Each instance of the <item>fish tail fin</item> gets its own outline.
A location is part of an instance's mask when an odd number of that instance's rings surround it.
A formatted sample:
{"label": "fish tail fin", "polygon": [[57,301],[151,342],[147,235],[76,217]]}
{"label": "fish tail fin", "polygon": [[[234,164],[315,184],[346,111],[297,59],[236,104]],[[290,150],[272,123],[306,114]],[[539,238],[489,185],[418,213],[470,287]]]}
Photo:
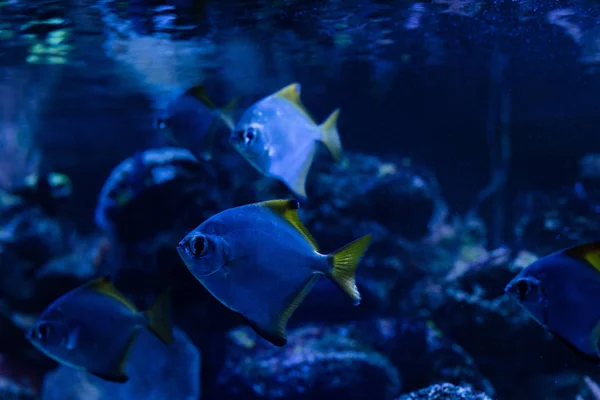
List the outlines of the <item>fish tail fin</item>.
{"label": "fish tail fin", "polygon": [[185,94],[190,96],[203,103],[212,110],[214,110],[217,108],[207,93],[205,88],[203,84],[200,83],[193,86],[186,91]]}
{"label": "fish tail fin", "polygon": [[337,127],[337,121],[339,117],[340,109],[334,110],[330,115],[319,127],[322,133],[322,141],[336,161],[340,161],[342,157],[342,147],[340,138],[339,133]]}
{"label": "fish tail fin", "polygon": [[169,345],[173,342],[173,336],[171,324],[171,290],[169,289],[162,293],[151,307],[146,311],[144,313],[147,328],[159,339],[166,344]]}
{"label": "fish tail fin", "polygon": [[240,99],[239,97],[234,97],[236,98],[231,99],[228,103],[219,110],[219,114],[220,118],[227,126],[231,130],[233,130],[235,123],[235,113],[238,103]]}
{"label": "fish tail fin", "polygon": [[371,243],[372,235],[369,234],[354,241],[327,256],[332,269],[330,274],[333,281],[347,294],[351,297],[356,306],[360,303],[361,297],[355,282],[355,271],[360,261]]}

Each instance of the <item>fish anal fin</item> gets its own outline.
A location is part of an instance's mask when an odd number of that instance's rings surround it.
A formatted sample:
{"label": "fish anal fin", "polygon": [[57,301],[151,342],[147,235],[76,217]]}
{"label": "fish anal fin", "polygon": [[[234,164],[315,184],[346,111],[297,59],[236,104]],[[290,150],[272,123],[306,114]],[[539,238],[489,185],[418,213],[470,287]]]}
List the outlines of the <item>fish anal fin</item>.
{"label": "fish anal fin", "polygon": [[128,309],[133,312],[137,312],[137,307],[115,287],[109,276],[105,276],[93,280],[81,286],[80,289],[82,289],[94,291],[111,298],[117,301],[123,305]]}
{"label": "fish anal fin", "polygon": [[595,269],[600,273],[600,241],[597,241],[571,247],[565,250],[564,249],[564,253],[569,256],[581,259],[586,261]]}
{"label": "fish anal fin", "polygon": [[370,244],[373,236],[369,234],[350,243],[338,250],[327,256],[331,266],[332,266],[331,275],[332,280],[347,294],[351,297],[356,306],[360,303],[361,297],[355,282],[355,272],[358,264],[364,255]]}
{"label": "fish anal fin", "polygon": [[131,353],[131,350],[140,332],[139,327],[134,329],[134,330],[125,344],[111,368],[107,371],[87,371],[103,379],[114,382],[123,383],[129,379],[125,372],[125,367]]}
{"label": "fish anal fin", "polygon": [[135,328],[125,344],[122,350],[107,371],[100,371],[86,370],[90,373],[105,380],[118,383],[126,383],[129,379],[125,372],[125,366],[130,355],[132,347],[138,336],[140,331],[140,328]]}
{"label": "fish anal fin", "polygon": [[580,357],[586,360],[596,363],[600,363],[600,356],[597,354],[589,354],[584,352],[578,348],[572,343],[561,335],[555,331],[549,330],[551,334],[564,344],[574,353]]}
{"label": "fish anal fin", "polygon": [[289,319],[297,309],[302,302],[310,292],[318,280],[319,275],[313,274],[301,287],[299,291],[293,294],[285,304],[281,312],[275,315],[269,320],[265,326],[253,321],[252,318],[247,318],[251,327],[261,336],[276,346],[281,347],[287,343],[287,334],[286,329]]}
{"label": "fish anal fin", "polygon": [[309,112],[303,104],[301,100],[301,83],[293,83],[276,92],[273,96],[276,97],[282,98],[290,102],[310,120],[316,125],[316,121]]}
{"label": "fish anal fin", "polygon": [[125,383],[130,379],[125,374],[121,375],[114,375],[108,374],[89,371],[87,371],[87,372],[104,380],[117,383]]}
{"label": "fish anal fin", "polygon": [[185,92],[185,94],[189,95],[194,98],[198,100],[204,104],[211,109],[214,110],[217,108],[207,94],[203,84],[197,84],[192,87]]}
{"label": "fish anal fin", "polygon": [[315,251],[319,251],[317,242],[299,218],[298,212],[299,208],[299,202],[296,200],[271,200],[256,204],[268,208],[273,212],[287,221],[302,234],[311,245]]}
{"label": "fish anal fin", "polygon": [[152,306],[144,314],[147,324],[147,328],[160,340],[167,345],[169,345],[174,341],[171,324],[171,289],[167,289],[160,295]]}

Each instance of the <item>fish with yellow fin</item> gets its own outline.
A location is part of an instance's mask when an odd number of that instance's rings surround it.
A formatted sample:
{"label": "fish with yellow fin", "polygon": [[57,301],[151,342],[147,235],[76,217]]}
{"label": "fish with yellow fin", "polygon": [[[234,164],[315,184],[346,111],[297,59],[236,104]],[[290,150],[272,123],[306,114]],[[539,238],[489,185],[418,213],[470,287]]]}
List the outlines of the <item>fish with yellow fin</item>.
{"label": "fish with yellow fin", "polygon": [[172,329],[170,323],[170,295],[168,290],[162,294],[151,308],[144,312],[138,311],[134,304],[118,291],[108,278],[98,278],[72,290],[59,298],[46,309],[26,334],[27,339],[40,351],[60,363],[76,369],[83,370],[107,380],[122,383],[128,380],[124,368],[131,348],[137,337],[141,327],[145,327],[164,343],[170,345],[173,341]]}
{"label": "fish with yellow fin", "polygon": [[177,247],[178,253],[192,274],[215,297],[227,307],[245,317],[256,332],[276,346],[286,345],[286,328],[288,320],[314,286],[320,275],[326,276],[351,298],[356,306],[360,303],[361,297],[355,282],[355,269],[371,243],[371,235],[365,236],[330,254],[320,254],[316,242],[298,217],[299,202],[295,200],[273,200],[228,209],[211,217],[185,236]]}
{"label": "fish with yellow fin", "polygon": [[517,300],[522,307],[540,324],[577,354],[584,358],[600,364],[600,306],[600,242],[593,242],[568,248],[548,255],[539,259],[520,272],[505,288],[506,293]]}
{"label": "fish with yellow fin", "polygon": [[299,83],[294,83],[262,99],[246,110],[234,128],[230,138],[232,145],[257,169],[266,176],[279,179],[297,196],[303,199],[307,197],[305,183],[316,152],[317,141],[323,143],[337,162],[342,158],[342,148],[337,126],[340,109],[333,110],[335,111],[319,126],[300,100],[301,87]]}
{"label": "fish with yellow fin", "polygon": [[155,120],[155,126],[163,135],[171,145],[188,149],[197,155],[211,157],[217,131],[219,124],[224,124],[229,131],[233,129],[235,122],[234,115],[239,98],[235,98],[219,109],[208,95],[205,88],[201,83],[187,90],[177,101],[170,105],[169,110]]}

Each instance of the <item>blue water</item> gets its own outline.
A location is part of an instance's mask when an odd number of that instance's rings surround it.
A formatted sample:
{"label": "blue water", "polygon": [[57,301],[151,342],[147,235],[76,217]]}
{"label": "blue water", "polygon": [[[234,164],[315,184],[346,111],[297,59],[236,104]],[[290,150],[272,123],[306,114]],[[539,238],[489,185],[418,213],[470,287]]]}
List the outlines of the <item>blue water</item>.
{"label": "blue water", "polygon": [[[481,0],[385,1],[211,0],[143,1],[75,0],[42,1],[0,0],[0,192],[10,192],[32,173],[60,172],[71,177],[73,192],[56,213],[48,213],[36,200],[15,212],[0,198],[0,339],[0,379],[9,389],[0,388],[0,398],[7,398],[10,390],[20,393],[18,398],[189,399],[396,398],[434,384],[448,383],[473,389],[495,399],[596,399],[584,377],[600,380],[600,374],[546,332],[503,294],[504,285],[533,259],[574,244],[597,239],[600,166],[597,101],[600,90],[600,7],[596,1]],[[178,135],[192,141],[203,134],[199,105],[183,93],[201,82],[217,107],[239,97],[236,117],[258,100],[296,81],[302,85],[302,101],[320,123],[337,107],[341,108],[339,129],[347,161],[337,166],[324,151],[319,153],[308,179],[309,200],[301,205],[301,218],[327,253],[364,234],[374,232],[374,244],[358,269],[357,280],[365,301],[356,309],[323,278],[290,321],[290,344],[279,350],[261,339],[240,318],[213,298],[189,273],[174,251],[182,235],[222,209],[252,202],[293,196],[282,184],[262,176],[228,145],[226,128],[219,126],[214,160],[203,166],[177,166],[174,181],[164,185],[131,179],[122,181],[134,200],[110,214],[111,223],[101,224],[95,216],[103,204],[100,193],[116,165],[142,151],[165,153],[168,140],[156,128],[156,119],[177,109]],[[142,308],[167,284],[176,285],[173,312],[179,345],[173,353],[153,347],[159,367],[147,368],[143,347],[158,346],[150,338],[141,340],[128,367],[133,380],[121,388],[55,363],[24,341],[24,332],[51,301],[89,279],[106,273],[114,277],[120,288]],[[468,394],[420,395],[416,398],[485,398]],[[167,163],[154,167],[155,174],[170,174]],[[459,393],[458,388],[440,387],[431,389]],[[71,394],[58,387],[76,387]]]}

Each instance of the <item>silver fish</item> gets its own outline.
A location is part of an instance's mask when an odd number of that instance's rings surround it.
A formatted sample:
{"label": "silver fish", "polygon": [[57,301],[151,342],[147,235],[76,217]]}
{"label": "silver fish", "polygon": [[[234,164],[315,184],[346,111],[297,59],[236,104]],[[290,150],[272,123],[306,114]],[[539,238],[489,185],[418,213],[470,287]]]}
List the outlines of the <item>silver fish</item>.
{"label": "silver fish", "polygon": [[337,162],[342,158],[342,148],[337,127],[337,120],[339,116],[339,109],[335,110],[321,125],[317,124],[301,102],[300,97],[301,85],[294,83],[259,101],[246,110],[234,128],[230,138],[232,145],[256,168],[266,176],[280,179],[297,197],[306,198],[305,182],[315,155],[317,142],[323,142]]}
{"label": "silver fish", "polygon": [[169,145],[186,148],[200,158],[207,160],[211,159],[218,126],[220,122],[227,127],[228,131],[232,130],[235,124],[233,119],[239,98],[234,98],[221,108],[217,107],[206,92],[203,84],[198,84],[188,90],[163,113],[155,119],[154,126],[164,137]]}
{"label": "silver fish", "polygon": [[299,219],[298,214],[299,203],[295,200],[273,200],[229,209],[213,216],[184,237],[177,247],[179,254],[190,271],[214,297],[230,309],[244,316],[256,332],[275,345],[282,346],[286,343],[286,327],[288,320],[313,287],[320,275],[328,277],[352,299],[355,305],[359,305],[361,297],[355,283],[355,269],[371,242],[371,235],[365,236],[330,254],[321,254],[314,239]]}
{"label": "silver fish", "polygon": [[581,357],[600,364],[600,351],[599,347],[600,333],[600,266],[600,241],[573,247],[542,257],[523,270],[506,286],[505,291],[512,297],[539,323]]}
{"label": "silver fish", "polygon": [[173,339],[170,323],[170,297],[168,291],[159,297],[154,306],[145,312],[138,311],[134,305],[115,288],[108,278],[99,278],[81,286],[60,297],[43,312],[34,325],[26,334],[27,339],[39,350],[51,358],[65,365],[88,372],[107,380],[117,382],[126,382],[128,378],[125,373],[124,369],[130,350],[138,335],[140,327],[146,327],[166,344],[172,343]]}

